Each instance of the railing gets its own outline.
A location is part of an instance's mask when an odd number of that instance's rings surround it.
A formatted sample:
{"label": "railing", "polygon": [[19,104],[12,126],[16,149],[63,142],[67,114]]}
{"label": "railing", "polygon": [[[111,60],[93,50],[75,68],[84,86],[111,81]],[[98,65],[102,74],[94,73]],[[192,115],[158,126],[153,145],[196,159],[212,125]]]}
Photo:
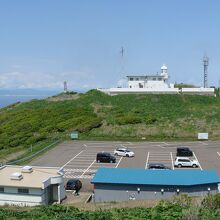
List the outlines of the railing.
{"label": "railing", "polygon": [[53,146],[60,142],[61,141],[60,139],[56,141],[49,145],[37,152],[29,156],[25,157],[21,159],[6,163],[6,165],[13,165],[23,162],[30,160],[40,154],[48,149]]}

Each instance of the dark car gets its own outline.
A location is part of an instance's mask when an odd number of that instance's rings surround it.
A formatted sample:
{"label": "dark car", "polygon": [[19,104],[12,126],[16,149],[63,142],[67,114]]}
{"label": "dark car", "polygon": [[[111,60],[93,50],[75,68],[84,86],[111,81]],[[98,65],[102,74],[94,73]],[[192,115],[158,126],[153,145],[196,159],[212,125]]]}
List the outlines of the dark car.
{"label": "dark car", "polygon": [[193,152],[187,147],[178,147],[177,150],[176,156],[179,157],[184,156],[182,157],[186,157],[193,156]]}
{"label": "dark car", "polygon": [[65,189],[68,190],[74,190],[78,191],[82,188],[82,184],[80,180],[78,179],[69,179],[66,184]]}
{"label": "dark car", "polygon": [[163,164],[149,164],[148,167],[148,169],[161,169],[159,170],[164,169],[169,169],[171,168],[167,167]]}
{"label": "dark car", "polygon": [[106,152],[101,152],[103,153],[98,153],[96,157],[96,161],[99,162],[97,163],[102,162],[115,163],[116,162],[116,158],[112,155],[111,154]]}

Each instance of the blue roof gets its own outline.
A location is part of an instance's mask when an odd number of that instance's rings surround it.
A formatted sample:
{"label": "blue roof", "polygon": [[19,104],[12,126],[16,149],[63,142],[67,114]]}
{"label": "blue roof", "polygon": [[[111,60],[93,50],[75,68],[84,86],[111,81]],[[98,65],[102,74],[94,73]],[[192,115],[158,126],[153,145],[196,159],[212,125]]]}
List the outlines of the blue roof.
{"label": "blue roof", "polygon": [[93,178],[91,183],[97,184],[95,183],[122,184],[128,184],[151,185],[179,185],[184,186],[215,183],[220,183],[220,180],[215,170],[149,170],[141,169],[119,168],[99,168],[96,174]]}

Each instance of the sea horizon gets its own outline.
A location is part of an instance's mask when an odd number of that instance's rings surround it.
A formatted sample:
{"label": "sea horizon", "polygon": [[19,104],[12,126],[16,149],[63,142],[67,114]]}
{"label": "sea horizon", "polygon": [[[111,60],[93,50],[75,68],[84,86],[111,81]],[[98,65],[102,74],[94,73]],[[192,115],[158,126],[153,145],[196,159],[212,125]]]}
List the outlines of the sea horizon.
{"label": "sea horizon", "polygon": [[55,95],[59,93],[59,91],[42,90],[24,89],[11,89],[5,90],[7,89],[3,89],[1,90],[0,91],[0,108],[2,108],[15,103],[20,102],[24,102],[29,101],[33,99],[43,99],[53,95]]}

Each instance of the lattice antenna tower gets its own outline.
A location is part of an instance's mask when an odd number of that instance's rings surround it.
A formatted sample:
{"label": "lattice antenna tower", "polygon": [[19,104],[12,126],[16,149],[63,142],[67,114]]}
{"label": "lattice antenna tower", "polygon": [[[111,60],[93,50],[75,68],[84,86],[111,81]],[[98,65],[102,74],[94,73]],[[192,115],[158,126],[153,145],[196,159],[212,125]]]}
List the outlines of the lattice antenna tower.
{"label": "lattice antenna tower", "polygon": [[68,82],[64,81],[64,93],[67,93],[68,89],[67,88],[67,83]]}
{"label": "lattice antenna tower", "polygon": [[204,55],[203,59],[204,73],[204,88],[207,88],[208,86],[208,71],[209,59],[207,55]]}

